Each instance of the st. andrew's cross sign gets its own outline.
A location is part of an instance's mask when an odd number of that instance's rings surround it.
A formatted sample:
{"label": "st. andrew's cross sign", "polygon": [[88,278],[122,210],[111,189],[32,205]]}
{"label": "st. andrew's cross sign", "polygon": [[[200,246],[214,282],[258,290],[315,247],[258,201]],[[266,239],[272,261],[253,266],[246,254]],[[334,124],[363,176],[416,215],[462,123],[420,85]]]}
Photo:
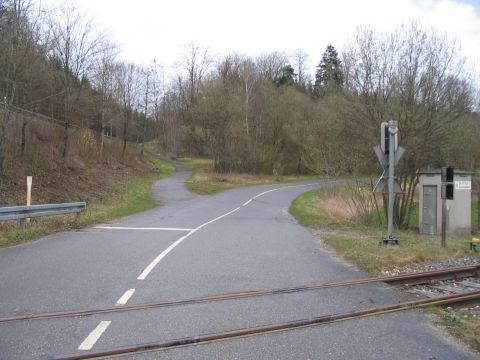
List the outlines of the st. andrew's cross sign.
{"label": "st. andrew's cross sign", "polygon": [[[383,168],[383,172],[381,176],[377,181],[372,192],[377,193],[385,193],[384,189],[387,184],[388,180],[389,166],[388,160],[385,154],[381,148],[379,144],[374,147],[374,151],[377,157],[380,164]],[[394,166],[398,165],[398,163],[402,157],[405,152],[404,148],[399,145],[395,152],[394,159]],[[403,193],[403,192],[395,176],[394,181],[394,193],[397,194]]]}
{"label": "st. andrew's cross sign", "polygon": [[381,125],[381,144],[374,147],[374,150],[377,157],[384,170],[381,177],[377,182],[374,188],[374,193],[384,193],[384,189],[386,184],[388,185],[388,220],[387,237],[381,240],[380,244],[387,245],[399,245],[399,240],[393,237],[393,209],[395,193],[401,193],[402,191],[400,186],[395,178],[394,170],[403,155],[405,151],[402,147],[398,146],[398,122],[391,119],[388,123],[384,122]]}

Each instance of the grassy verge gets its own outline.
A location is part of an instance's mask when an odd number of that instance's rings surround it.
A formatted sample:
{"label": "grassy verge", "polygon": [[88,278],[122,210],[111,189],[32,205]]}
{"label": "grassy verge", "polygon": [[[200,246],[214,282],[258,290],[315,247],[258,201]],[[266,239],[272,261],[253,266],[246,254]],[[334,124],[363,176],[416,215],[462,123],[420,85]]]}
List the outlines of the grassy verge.
{"label": "grassy verge", "polygon": [[[410,230],[396,230],[395,234],[400,240],[400,246],[379,246],[379,241],[385,234],[385,228],[378,225],[365,226],[356,218],[340,218],[331,216],[325,206],[325,199],[331,196],[331,190],[327,189],[308,191],[296,198],[290,207],[290,211],[300,223],[316,230],[321,240],[347,260],[362,270],[375,275],[379,275],[410,264],[456,258],[464,258],[478,256],[470,251],[467,243],[471,236],[448,236],[446,249],[440,247],[440,236],[418,235],[418,229]],[[477,318],[472,315],[464,314],[459,315],[457,310],[434,309],[440,318],[439,323],[453,335],[459,338],[476,351],[480,351],[480,323]],[[474,216],[478,210],[476,205],[472,204]],[[417,211],[414,215],[419,216]]]}
{"label": "grassy verge", "polygon": [[440,248],[440,236],[420,235],[417,229],[407,230],[395,230],[395,235],[400,239],[401,245],[397,247],[386,247],[378,246],[378,242],[385,234],[385,226],[374,225],[366,226],[356,219],[335,218],[329,215],[323,205],[322,199],[328,196],[329,189],[308,191],[296,198],[290,207],[290,211],[301,224],[319,230],[323,241],[337,251],[346,259],[357,265],[362,270],[377,275],[383,272],[390,271],[409,264],[428,261],[439,261],[443,259],[473,257],[475,253],[470,252],[467,242],[472,237],[469,235],[454,235],[448,236],[447,243],[447,248]]}
{"label": "grassy verge", "polygon": [[115,197],[108,202],[96,203],[87,204],[87,210],[81,215],[79,220],[75,221],[75,215],[68,215],[44,218],[39,218],[35,220],[35,225],[24,231],[14,230],[0,232],[0,247],[15,245],[31,241],[52,233],[84,227],[89,225],[106,221],[116,218],[129,215],[155,207],[156,203],[150,194],[150,189],[155,182],[161,179],[172,175],[175,171],[174,167],[147,153],[147,157],[154,167],[161,169],[161,173],[157,174],[152,174],[147,177],[137,179],[125,184],[114,184],[113,186],[117,193]]}
{"label": "grassy verge", "polygon": [[470,347],[480,353],[480,323],[479,319],[480,313],[473,313],[465,311],[461,309],[447,308],[448,309],[440,308],[434,308],[430,310],[439,317],[440,321],[436,322],[451,334],[470,346]]}
{"label": "grassy verge", "polygon": [[311,180],[317,178],[310,176],[280,176],[258,175],[233,173],[223,174],[217,174],[213,172],[213,163],[211,159],[203,158],[182,158],[177,161],[194,170],[192,176],[187,180],[186,185],[189,190],[196,193],[204,195],[213,194],[235,188],[258,185],[263,185]]}

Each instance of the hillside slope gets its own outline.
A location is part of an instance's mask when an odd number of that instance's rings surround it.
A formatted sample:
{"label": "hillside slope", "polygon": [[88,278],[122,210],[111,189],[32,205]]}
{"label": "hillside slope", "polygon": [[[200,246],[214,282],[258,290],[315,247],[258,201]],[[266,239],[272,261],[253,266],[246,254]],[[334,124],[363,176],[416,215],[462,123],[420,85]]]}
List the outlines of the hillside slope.
{"label": "hillside slope", "polygon": [[[145,157],[141,157],[139,148],[132,144],[128,144],[127,149],[123,157],[121,141],[114,139],[105,139],[103,152],[100,156],[100,135],[90,130],[70,129],[70,144],[66,161],[62,161],[61,155],[63,136],[63,128],[55,124],[13,113],[12,119],[7,125],[8,136],[6,145],[7,153],[5,174],[0,177],[0,206],[25,204],[26,192],[26,176],[33,176],[32,197],[32,204],[63,202],[84,200],[88,202],[109,199],[117,193],[113,184],[126,183],[136,178],[147,175],[151,171],[153,164]],[[24,151],[22,151],[22,133],[24,133]]]}

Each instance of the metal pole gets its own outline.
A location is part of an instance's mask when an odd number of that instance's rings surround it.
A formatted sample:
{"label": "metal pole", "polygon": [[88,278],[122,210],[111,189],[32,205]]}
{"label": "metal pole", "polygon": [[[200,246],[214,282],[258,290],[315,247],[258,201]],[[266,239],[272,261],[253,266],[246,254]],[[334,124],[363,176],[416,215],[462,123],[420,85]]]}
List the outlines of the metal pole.
{"label": "metal pole", "polygon": [[394,164],[394,148],[393,139],[394,139],[393,135],[390,131],[390,126],[389,129],[390,139],[389,143],[390,147],[388,157],[388,223],[387,238],[392,240],[393,236],[393,203],[394,199],[393,188],[393,178],[395,173]]}
{"label": "metal pole", "polygon": [[19,229],[22,231],[24,231],[26,227],[25,226],[25,219],[20,219],[19,222]]}
{"label": "metal pole", "polygon": [[443,195],[442,200],[442,215],[441,232],[442,230],[441,237],[441,245],[444,249],[446,246],[446,236],[447,218],[447,214],[446,199]]}
{"label": "metal pole", "polygon": [[394,205],[394,184],[395,162],[395,141],[397,130],[397,121],[390,120],[388,125],[389,139],[389,153],[388,176],[388,223],[386,244],[394,244],[398,245],[398,240],[393,237],[393,227]]}

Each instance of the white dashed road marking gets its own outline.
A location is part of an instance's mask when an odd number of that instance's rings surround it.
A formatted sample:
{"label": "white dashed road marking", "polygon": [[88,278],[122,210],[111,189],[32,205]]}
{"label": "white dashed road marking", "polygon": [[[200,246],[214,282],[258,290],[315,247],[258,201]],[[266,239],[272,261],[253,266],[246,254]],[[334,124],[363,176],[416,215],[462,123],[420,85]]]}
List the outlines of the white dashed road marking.
{"label": "white dashed road marking", "polygon": [[96,342],[107,328],[110,325],[111,321],[101,321],[98,326],[94,329],[80,345],[77,350],[89,350],[93,347]]}
{"label": "white dashed road marking", "polygon": [[135,291],[135,289],[129,289],[120,297],[116,304],[117,305],[125,305],[134,293]]}
{"label": "white dashed road marking", "polygon": [[[147,230],[170,231],[188,231],[188,233],[177,240],[166,249],[159,254],[145,269],[139,276],[137,280],[144,280],[159,262],[171,251],[184,240],[202,228],[231,214],[239,210],[242,207],[238,207],[203,224],[193,229],[183,228],[150,228],[110,226],[95,226],[99,229],[118,230]],[[111,321],[101,321],[98,326],[94,329],[80,345],[77,349],[81,350],[90,350],[105,331],[111,323]],[[242,206],[247,206],[255,199],[268,193],[283,189],[297,187],[303,187],[317,185],[314,183],[307,184],[286,186],[269,190],[258,194],[245,202]],[[125,305],[134,293],[136,289],[129,289],[123,294],[117,302],[116,305]]]}
{"label": "white dashed road marking", "polygon": [[245,202],[242,206],[247,206],[252,200],[253,199],[249,199],[249,200]]}

